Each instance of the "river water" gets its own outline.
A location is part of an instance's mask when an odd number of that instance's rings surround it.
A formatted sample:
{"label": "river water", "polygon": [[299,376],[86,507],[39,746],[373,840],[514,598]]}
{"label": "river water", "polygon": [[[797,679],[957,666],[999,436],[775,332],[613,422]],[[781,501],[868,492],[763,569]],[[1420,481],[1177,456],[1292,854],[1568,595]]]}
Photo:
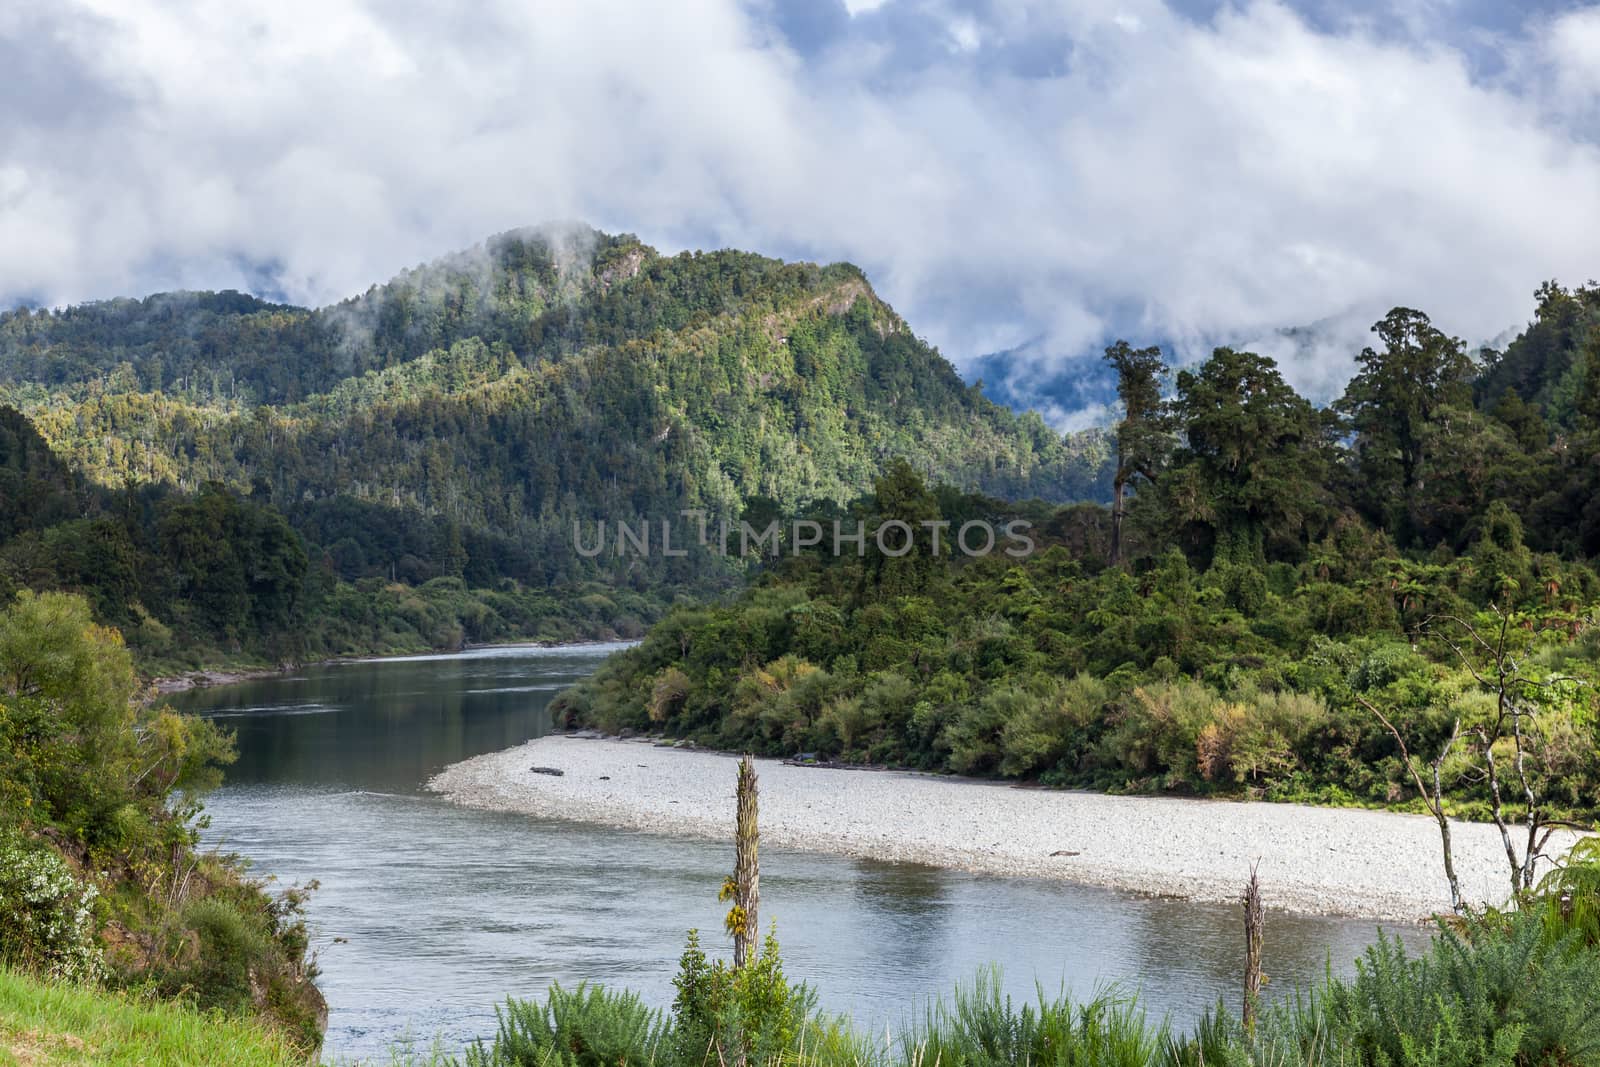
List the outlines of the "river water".
{"label": "river water", "polygon": [[[331,1016],[325,1053],[336,1058],[381,1058],[397,1039],[440,1040],[452,1050],[494,1029],[494,1006],[506,996],[540,997],[551,982],[594,981],[635,990],[665,1008],[687,928],[698,927],[707,946],[726,954],[717,891],[732,862],[732,843],[696,841],[458,808],[424,792],[425,779],[451,762],[513,745],[549,731],[549,700],[618,645],[573,649],[508,648],[312,667],[295,674],[176,695],[175,707],[211,715],[237,732],[239,759],[209,803],[209,842],[249,858],[254,874],[284,883],[320,882],[308,908]],[[993,963],[1017,998],[1068,988],[1083,995],[1113,984],[1140,992],[1151,1009],[1185,1026],[1220,998],[1237,1000],[1242,957],[1241,910],[1053,883],[762,849],[762,920],[776,919],[788,972],[819,989],[822,1004],[880,1032]],[[1264,968],[1278,994],[1326,972],[1348,973],[1362,948],[1377,937],[1373,923],[1269,912]]]}

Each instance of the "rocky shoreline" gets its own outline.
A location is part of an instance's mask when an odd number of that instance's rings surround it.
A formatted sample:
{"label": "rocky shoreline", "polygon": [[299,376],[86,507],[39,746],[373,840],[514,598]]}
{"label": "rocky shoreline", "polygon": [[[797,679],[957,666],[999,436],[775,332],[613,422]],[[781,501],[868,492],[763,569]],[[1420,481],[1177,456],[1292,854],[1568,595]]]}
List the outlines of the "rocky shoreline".
{"label": "rocky shoreline", "polygon": [[[762,840],[767,845],[1003,875],[1052,878],[1120,890],[1215,902],[1236,900],[1252,864],[1258,863],[1268,905],[1285,910],[1416,923],[1449,906],[1436,824],[1427,816],[1285,804],[1120,796],[1040,789],[898,771],[872,773],[759,760]],[[631,740],[555,735],[454,764],[431,779],[428,787],[455,802],[474,807],[658,833],[716,839],[730,838],[733,821],[734,760],[728,755]],[[1501,903],[1508,894],[1504,847],[1493,825],[1454,824],[1455,863],[1468,900]]]}

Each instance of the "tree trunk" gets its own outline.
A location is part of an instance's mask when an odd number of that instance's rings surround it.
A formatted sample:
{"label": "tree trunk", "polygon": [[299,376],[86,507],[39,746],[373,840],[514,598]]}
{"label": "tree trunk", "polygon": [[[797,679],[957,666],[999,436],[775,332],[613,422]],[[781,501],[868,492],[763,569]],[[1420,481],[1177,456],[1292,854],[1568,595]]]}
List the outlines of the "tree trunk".
{"label": "tree trunk", "polygon": [[1402,735],[1392,721],[1375,705],[1358,693],[1354,698],[1377,718],[1394,738],[1401,754],[1403,764],[1410,773],[1420,796],[1439,825],[1444,867],[1449,886],[1453,912],[1462,913],[1464,904],[1453,860],[1453,849],[1449,821],[1443,806],[1442,769],[1460,734],[1460,719],[1453,720],[1451,732],[1431,766],[1432,776],[1432,790],[1426,784],[1418,767],[1418,761],[1413,758]]}
{"label": "tree trunk", "polygon": [[1114,480],[1114,486],[1112,510],[1112,524],[1109,554],[1109,565],[1116,566],[1121,560],[1122,531],[1125,511],[1124,491],[1126,480],[1119,468]]}
{"label": "tree trunk", "polygon": [[1449,821],[1442,804],[1442,766],[1459,728],[1458,723],[1453,729],[1451,736],[1439,758],[1432,766],[1434,790],[1432,802],[1427,805],[1434,815],[1440,829],[1443,863],[1450,891],[1453,912],[1459,914],[1463,911],[1464,903],[1460,888],[1459,880],[1453,861],[1453,848]]}
{"label": "tree trunk", "polygon": [[1262,983],[1261,958],[1264,929],[1264,914],[1257,870],[1254,865],[1241,901],[1245,915],[1246,949],[1243,1004],[1243,1022],[1247,1030],[1254,1031],[1258,1002]]}
{"label": "tree trunk", "polygon": [[736,836],[736,857],[734,877],[734,903],[739,916],[734,935],[734,969],[742,968],[751,957],[758,933],[759,885],[758,843],[759,834],[757,822],[758,808],[757,778],[751,757],[746,755],[739,766],[737,793]]}
{"label": "tree trunk", "polygon": [[1511,899],[1514,904],[1522,890],[1521,881],[1522,865],[1517,856],[1516,850],[1504,812],[1502,800],[1502,791],[1497,762],[1493,752],[1493,745],[1500,733],[1498,725],[1493,739],[1480,727],[1477,731],[1485,762],[1487,780],[1490,788],[1491,806],[1491,817],[1501,836],[1509,867],[1511,890]]}

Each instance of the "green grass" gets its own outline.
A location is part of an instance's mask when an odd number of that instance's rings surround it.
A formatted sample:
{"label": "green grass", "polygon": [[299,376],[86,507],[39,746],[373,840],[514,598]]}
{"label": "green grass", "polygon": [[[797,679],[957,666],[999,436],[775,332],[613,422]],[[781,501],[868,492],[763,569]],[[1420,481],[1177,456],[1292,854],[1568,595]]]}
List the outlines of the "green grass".
{"label": "green grass", "polygon": [[207,1067],[211,1065],[302,1066],[307,1062],[285,1038],[249,1021],[204,1013],[173,1002],[146,1002],[100,990],[47,982],[0,969],[0,1065],[26,1067],[49,1065],[127,1065],[131,1067]]}

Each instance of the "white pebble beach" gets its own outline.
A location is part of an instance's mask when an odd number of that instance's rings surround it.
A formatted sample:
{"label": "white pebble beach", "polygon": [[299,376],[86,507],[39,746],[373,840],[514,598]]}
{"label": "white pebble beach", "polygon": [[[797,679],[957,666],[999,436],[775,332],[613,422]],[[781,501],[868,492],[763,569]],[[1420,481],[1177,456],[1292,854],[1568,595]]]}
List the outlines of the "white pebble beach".
{"label": "white pebble beach", "polygon": [[[1257,861],[1267,905],[1284,910],[1417,922],[1450,907],[1437,824],[1428,816],[1286,804],[1100,795],[903,772],[806,767],[758,759],[761,840],[764,845],[1000,875],[1051,878],[1121,890],[1211,902],[1236,900],[1253,864]],[[554,735],[452,765],[431,779],[428,787],[455,802],[477,808],[665,834],[732,840],[736,757],[633,740]],[[1510,891],[1507,859],[1499,833],[1493,825],[1452,823],[1455,863],[1468,901],[1501,903]],[[1559,835],[1549,847],[1559,855],[1573,838]]]}

